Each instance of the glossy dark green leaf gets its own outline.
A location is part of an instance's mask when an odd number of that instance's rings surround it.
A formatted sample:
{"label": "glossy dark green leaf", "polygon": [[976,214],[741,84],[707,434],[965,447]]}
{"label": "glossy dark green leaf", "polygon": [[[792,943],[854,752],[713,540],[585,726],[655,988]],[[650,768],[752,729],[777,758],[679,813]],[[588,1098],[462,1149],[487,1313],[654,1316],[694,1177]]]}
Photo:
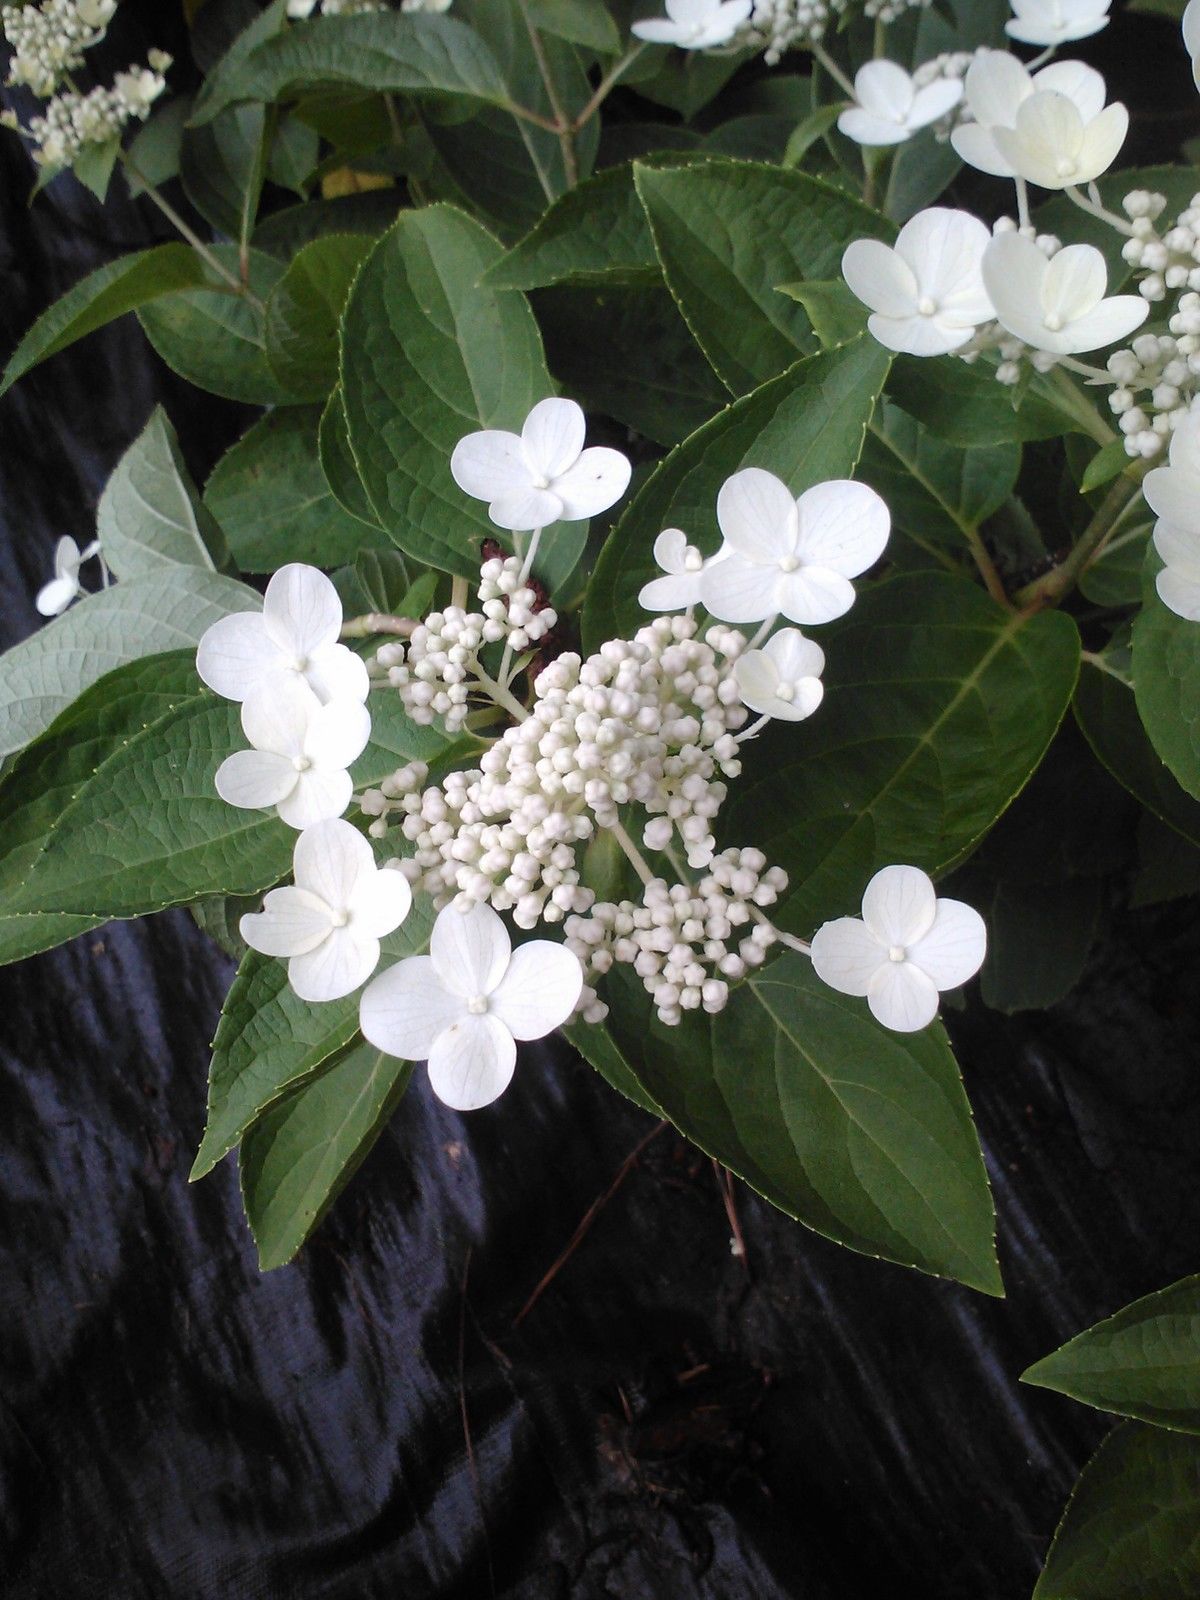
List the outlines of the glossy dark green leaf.
{"label": "glossy dark green leaf", "polygon": [[264,175],[262,144],[266,130],[263,106],[246,104],[231,107],[210,122],[184,129],[180,154],[180,175],[185,194],[194,208],[218,231],[238,240],[257,208]]}
{"label": "glossy dark green leaf", "polygon": [[1015,407],[1013,390],[995,380],[995,368],[984,359],[973,364],[940,358],[932,367],[928,359],[900,355],[894,362],[888,384],[888,394],[906,411],[939,436],[962,446],[984,445],[1051,438],[1073,431],[1088,433],[1107,424],[1085,414],[1090,401],[1079,400],[1069,383],[1055,388],[1051,376],[1036,376]]}
{"label": "glossy dark green leaf", "polygon": [[333,390],[323,411],[319,428],[319,453],[321,467],[334,498],[344,511],[370,527],[382,530],[382,526],[367,495],[351,448],[340,386]]}
{"label": "glossy dark green leaf", "polygon": [[268,301],[264,336],[267,359],[277,380],[299,400],[324,401],[338,381],[339,323],[353,279],[375,241],[368,235],[328,234],[302,247],[274,288]]}

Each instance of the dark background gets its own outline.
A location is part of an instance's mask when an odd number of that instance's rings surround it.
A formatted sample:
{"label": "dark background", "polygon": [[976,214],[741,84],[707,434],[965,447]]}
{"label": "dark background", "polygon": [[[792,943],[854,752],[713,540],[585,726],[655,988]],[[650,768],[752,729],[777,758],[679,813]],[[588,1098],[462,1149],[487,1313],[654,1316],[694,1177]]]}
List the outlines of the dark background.
{"label": "dark background", "polygon": [[[203,1126],[208,1045],[233,968],[181,910],[107,929],[0,974],[0,1540],[4,1596],[24,1600],[485,1599],[856,1600],[909,1588],[929,1600],[1024,1600],[1074,1478],[1109,1424],[1097,1413],[1016,1381],[1024,1366],[1118,1306],[1197,1268],[1197,923],[1194,901],[1124,912],[1119,885],[1081,986],[1053,1011],[1005,1019],[973,1002],[950,1020],[995,1187],[1007,1300],[1001,1302],[833,1247],[734,1186],[747,1261],[730,1253],[730,1223],[712,1165],[668,1130],[649,1144],[582,1244],[518,1330],[513,1319],[580,1219],[655,1125],[570,1055],[529,1052],[508,1095],[467,1119],[439,1106],[421,1075],[342,1201],[293,1265],[262,1277],[241,1212],[233,1158],[195,1187],[186,1178]],[[252,414],[189,389],[163,367],[130,317],[35,371],[0,406],[0,643],[14,643],[39,625],[32,603],[62,532],[87,540],[102,482],[161,399],[201,480]],[[156,216],[114,193],[103,209],[68,177],[27,209],[28,164],[14,138],[0,143],[0,354],[44,306],[95,266],[161,235]],[[1180,77],[1174,31],[1123,19],[1089,53],[1144,115],[1130,161],[1152,156],[1165,76]],[[125,6],[150,21],[142,40],[186,48],[157,6]]]}

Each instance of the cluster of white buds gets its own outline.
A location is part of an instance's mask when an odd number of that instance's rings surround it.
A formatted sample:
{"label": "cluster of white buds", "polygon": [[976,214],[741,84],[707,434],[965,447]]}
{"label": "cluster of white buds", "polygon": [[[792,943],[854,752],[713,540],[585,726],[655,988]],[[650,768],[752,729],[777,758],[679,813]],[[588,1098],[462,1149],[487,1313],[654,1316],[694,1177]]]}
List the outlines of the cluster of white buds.
{"label": "cluster of white buds", "polygon": [[[941,80],[960,83],[964,80],[978,52],[957,51],[941,53],[916,67],[912,74],[912,85],[917,92]],[[951,106],[944,115],[928,126],[939,143],[947,143],[953,129],[972,119],[972,114],[964,96]],[[906,7],[894,3],[889,9],[894,15],[882,16],[878,19],[884,23],[896,20]],[[917,4],[926,4],[929,0],[912,0]],[[872,13],[868,5],[868,17]]]}
{"label": "cluster of white buds", "polygon": [[9,5],[0,9],[0,21],[12,51],[7,81],[11,86],[25,85],[41,98],[52,95],[65,75],[82,66],[85,52],[101,40],[116,9],[117,0],[44,0],[38,5]]}
{"label": "cluster of white buds", "polygon": [[739,45],[763,49],[766,65],[775,65],[787,50],[820,42],[840,14],[848,9],[847,0],[755,0],[753,10],[737,41]]}
{"label": "cluster of white buds", "polygon": [[416,724],[426,726],[441,718],[448,732],[458,732],[468,716],[473,664],[480,646],[503,637],[502,625],[491,622],[481,613],[468,611],[455,605],[430,614],[414,630],[409,642],[391,641],[379,648],[373,665],[386,671],[388,684],[399,692],[407,712]]}
{"label": "cluster of white buds", "polygon": [[544,639],[554,628],[558,620],[556,612],[545,603],[544,594],[523,575],[523,561],[514,556],[489,558],[483,563],[478,594],[484,618],[501,630],[495,637],[503,639],[517,653]]}
{"label": "cluster of white buds", "polygon": [[1130,218],[1133,232],[1121,252],[1127,264],[1148,275],[1139,283],[1139,290],[1146,299],[1156,302],[1164,300],[1171,291],[1200,290],[1200,194],[1194,195],[1188,205],[1163,233],[1155,226],[1166,205],[1166,196],[1140,189],[1124,197],[1123,208]]}
{"label": "cluster of white buds", "polygon": [[565,943],[584,967],[585,983],[579,1006],[586,1022],[602,1021],[608,1010],[595,991],[595,983],[617,963],[631,965],[654,1000],[659,1019],[669,1025],[679,1024],[685,1011],[702,1009],[713,1015],[726,1006],[729,985],[761,965],[778,936],[762,915],[763,909],[774,904],[787,885],[787,874],[779,867],[767,867],[765,856],[757,849],[727,849],[711,861],[707,874],[693,886],[654,879],[647,885],[641,902],[597,902],[586,916],[570,916],[564,925]]}
{"label": "cluster of white buds", "polygon": [[867,0],[864,8],[865,16],[870,20],[876,20],[886,25],[897,21],[909,11],[928,9],[932,0]]}
{"label": "cluster of white buds", "polygon": [[[86,145],[102,145],[119,136],[131,120],[144,120],[166,87],[165,72],[172,60],[166,52],[152,50],[146,66],[131,65],[127,71],[116,73],[112,87],[97,86],[84,93],[66,89],[47,101],[43,114],[30,119],[28,134],[34,145],[34,160],[41,166],[56,170],[72,165]],[[7,125],[16,128],[16,122],[10,118]]]}

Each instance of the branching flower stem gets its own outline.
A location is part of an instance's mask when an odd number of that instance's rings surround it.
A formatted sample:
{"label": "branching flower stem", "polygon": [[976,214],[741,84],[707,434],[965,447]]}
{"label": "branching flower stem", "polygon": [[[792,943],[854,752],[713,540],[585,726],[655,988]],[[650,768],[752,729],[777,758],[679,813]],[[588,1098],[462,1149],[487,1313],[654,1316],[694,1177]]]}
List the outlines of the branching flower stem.
{"label": "branching flower stem", "polygon": [[529,11],[528,0],[518,0],[532,49],[554,116],[562,155],[565,181],[567,189],[575,188],[579,179],[578,161],[575,145],[575,126],[567,116],[559,95],[540,34]]}
{"label": "branching flower stem", "polygon": [[1087,197],[1077,186],[1068,186],[1065,191],[1068,198],[1080,209],[1110,226],[1125,237],[1134,237],[1133,225],[1128,220],[1110,211],[1097,199]]}
{"label": "branching flower stem", "polygon": [[837,63],[819,43],[814,42],[811,47],[814,57],[828,74],[851,98],[855,99],[855,88],[853,83]]}
{"label": "branching flower stem", "polygon": [[1130,502],[1140,491],[1140,479],[1124,474],[1115,481],[1090,522],[1063,562],[1042,577],[1018,591],[1014,601],[1024,611],[1033,611],[1058,604],[1075,586],[1079,578],[1099,555],[1121,520]]}
{"label": "branching flower stem", "polygon": [[573,131],[577,133],[585,126],[630,67],[640,56],[647,47],[646,42],[640,42],[635,45],[610,69],[574,121]]}
{"label": "branching flower stem", "polygon": [[151,182],[146,177],[125,151],[121,150],[118,155],[124,167],[138,182],[148,197],[205,263],[233,292],[245,299],[260,313],[265,313],[265,305],[253,292],[237,273],[228,269]]}

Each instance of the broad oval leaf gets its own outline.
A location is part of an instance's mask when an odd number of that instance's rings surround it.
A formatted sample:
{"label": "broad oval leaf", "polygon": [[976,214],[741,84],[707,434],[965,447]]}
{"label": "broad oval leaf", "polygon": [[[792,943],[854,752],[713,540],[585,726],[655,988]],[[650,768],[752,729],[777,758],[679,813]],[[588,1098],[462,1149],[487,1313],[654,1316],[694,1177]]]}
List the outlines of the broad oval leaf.
{"label": "broad oval leaf", "polygon": [[338,327],[354,275],[376,241],[364,234],[326,234],[301,248],[272,292],[267,307],[265,342],[267,359],[277,379],[299,400],[324,401],[338,381]]}
{"label": "broad oval leaf", "polygon": [[119,578],[133,578],[165,568],[184,567],[211,570],[228,567],[229,555],[221,529],[201,500],[183,461],[174,428],[162,407],[156,407],[141,434],[122,457],[104,489],[97,510],[97,530],[107,567]]}
{"label": "broad oval leaf", "polygon": [[684,530],[693,542],[710,553],[717,548],[716,499],[724,479],[745,466],[758,466],[778,474],[796,494],[819,482],[851,475],[860,456],[867,427],[888,370],[888,355],[875,342],[863,337],[847,345],[800,360],[785,373],[720,412],[665,457],[622,514],[606,544],[592,577],[584,610],[584,635],[590,649],[613,637],[627,638],[648,620],[637,604],[639,589],[658,572],[651,551],[658,532],[673,525]]}
{"label": "broad oval leaf", "polygon": [[321,411],[308,405],[276,409],[259,420],[219,461],[205,488],[205,504],[223,528],[240,568],[247,572],[268,573],[289,562],[298,561],[329,568],[352,560],[361,549],[394,548],[384,533],[346,512],[334,497],[322,467],[317,443]]}
{"label": "broad oval leaf", "polygon": [[85,598],[0,658],[0,755],[15,751],[44,730],[85,688],[127,661],[189,645],[194,649],[204,631],[221,617],[237,611],[258,609],[261,598],[245,585],[214,572],[170,566],[127,580]]}
{"label": "broad oval leaf", "polygon": [[342,339],[342,388],[352,452],[364,486],[382,525],[405,553],[438,568],[466,576],[478,576],[481,541],[497,536],[484,505],[459,491],[450,474],[449,458],[460,437],[484,426],[519,430],[531,406],[552,392],[536,324],[522,295],[480,287],[479,278],[501,253],[498,243],[478,224],[448,204],[404,213],[362,266],[346,307]]}
{"label": "broad oval leaf", "polygon": [[319,455],[321,467],[331,492],[342,510],[372,528],[383,531],[366,492],[350,444],[342,394],[339,386],[332,391],[323,411],[319,427]]}
{"label": "broad oval leaf", "polygon": [[247,1133],[241,1144],[240,1179],[245,1211],[258,1248],[260,1266],[264,1271],[283,1265],[296,1254],[365,1157],[395,1109],[411,1078],[412,1064],[384,1055],[367,1044],[358,1044],[311,1081],[303,1081],[263,1114]]}
{"label": "broad oval leaf", "polygon": [[1112,1316],[1088,1329],[1022,1373],[1022,1381],[1054,1390],[1103,1410],[1121,1413],[1162,1427],[1200,1435],[1200,1276],[1191,1276],[1122,1308]]}
{"label": "broad oval leaf", "polygon": [[1109,1435],[1081,1473],[1058,1530],[1032,1600],[1192,1600],[1200,1590],[1200,1543],[1195,1536],[1200,1514],[1200,1440],[1135,1423],[1125,1423]]}
{"label": "broad oval leaf", "polygon": [[745,747],[745,767],[721,821],[724,841],[755,844],[790,874],[777,924],[807,936],[827,918],[856,911],[867,882],[882,865],[903,861],[935,874],[955,863],[994,823],[1035,771],[1069,704],[1079,668],[1080,644],[1074,621],[1059,612],[1022,616],[1006,612],[971,582],[950,574],[921,572],[892,579],[864,591],[850,615],[819,635],[827,656],[825,697],[817,713],[799,725],[774,725]]}
{"label": "broad oval leaf", "polygon": [[952,1053],[939,1023],[915,1035],[890,1034],[874,1023],[865,1005],[822,986],[805,957],[788,952],[733,989],[728,1006],[713,1018],[693,1011],[674,1029],[659,1024],[638,981],[622,969],[606,979],[610,1031],[647,1092],[683,1133],[806,1226],[853,1249],[962,1281],[989,1294],[1003,1293],[994,1253],[992,1204],[978,1140]]}
{"label": "broad oval leaf", "polygon": [[201,286],[208,281],[205,267],[193,250],[180,243],[170,243],[128,255],[91,273],[45,311],[21,341],[7,363],[0,385],[0,395],[34,366],[116,318],[141,307],[158,297]]}
{"label": "broad oval leaf", "polygon": [[1143,578],[1143,606],[1132,627],[1132,667],[1137,709],[1155,751],[1188,794],[1200,799],[1200,627],[1169,609],[1158,595],[1154,581],[1163,564],[1152,543],[1148,549]]}

